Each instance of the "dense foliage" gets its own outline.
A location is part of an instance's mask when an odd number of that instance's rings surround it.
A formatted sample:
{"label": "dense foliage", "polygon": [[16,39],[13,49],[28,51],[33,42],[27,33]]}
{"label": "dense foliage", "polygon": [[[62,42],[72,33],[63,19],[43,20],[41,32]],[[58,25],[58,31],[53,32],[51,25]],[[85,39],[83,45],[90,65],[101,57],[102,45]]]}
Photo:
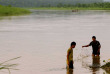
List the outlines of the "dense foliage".
{"label": "dense foliage", "polygon": [[110,8],[110,2],[104,2],[102,3],[96,3],[84,4],[80,4],[80,3],[73,5],[69,4],[67,5],[63,4],[65,5],[61,4],[60,4],[56,7],[82,7],[87,8],[92,7],[92,8],[96,7],[101,8]]}
{"label": "dense foliage", "polygon": [[3,5],[11,5],[17,7],[39,7],[52,6],[60,6],[64,5],[65,6],[69,6],[77,4],[82,4],[95,3],[101,3],[104,1],[102,0],[0,0],[0,4]]}

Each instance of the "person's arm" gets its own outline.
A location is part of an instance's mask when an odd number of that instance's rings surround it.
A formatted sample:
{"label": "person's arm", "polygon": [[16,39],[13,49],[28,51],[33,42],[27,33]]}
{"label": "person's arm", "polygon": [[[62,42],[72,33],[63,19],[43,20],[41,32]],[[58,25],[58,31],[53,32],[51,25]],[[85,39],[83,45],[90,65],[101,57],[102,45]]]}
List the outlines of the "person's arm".
{"label": "person's arm", "polygon": [[100,52],[100,50],[101,46],[99,46],[98,52]]}
{"label": "person's arm", "polygon": [[67,63],[69,66],[69,51],[67,54]]}
{"label": "person's arm", "polygon": [[90,44],[83,46],[82,45],[82,49],[84,47],[88,47],[92,45],[92,42],[90,42]]}
{"label": "person's arm", "polygon": [[101,48],[100,42],[98,42],[99,48],[98,47],[98,52],[100,52],[100,48]]}
{"label": "person's arm", "polygon": [[82,46],[82,48],[85,47],[89,47],[89,45],[84,45],[86,46]]}

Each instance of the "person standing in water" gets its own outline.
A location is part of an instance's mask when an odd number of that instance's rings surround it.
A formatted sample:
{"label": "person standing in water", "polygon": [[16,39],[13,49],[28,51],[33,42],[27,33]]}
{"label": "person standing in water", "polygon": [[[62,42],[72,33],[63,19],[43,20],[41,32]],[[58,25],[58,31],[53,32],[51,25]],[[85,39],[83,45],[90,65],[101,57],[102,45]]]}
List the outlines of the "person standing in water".
{"label": "person standing in water", "polygon": [[68,48],[67,55],[67,68],[72,69],[73,69],[73,48],[75,48],[76,44],[76,42],[72,42],[69,49]]}
{"label": "person standing in water", "polygon": [[87,47],[92,46],[93,51],[92,54],[93,56],[97,55],[98,57],[100,54],[100,50],[101,46],[99,41],[97,41],[95,36],[93,36],[92,39],[94,41],[90,42],[90,44],[83,46],[82,45],[82,49],[83,47]]}

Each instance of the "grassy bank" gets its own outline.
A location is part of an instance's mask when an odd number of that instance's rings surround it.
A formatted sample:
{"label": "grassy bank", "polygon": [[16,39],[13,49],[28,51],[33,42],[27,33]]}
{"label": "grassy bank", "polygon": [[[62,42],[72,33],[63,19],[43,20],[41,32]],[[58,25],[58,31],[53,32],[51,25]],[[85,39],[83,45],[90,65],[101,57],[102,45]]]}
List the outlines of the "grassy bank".
{"label": "grassy bank", "polygon": [[77,10],[75,9],[80,10],[110,10],[110,8],[106,8],[94,7],[38,7],[36,8],[29,8],[31,9],[44,10]]}
{"label": "grassy bank", "polygon": [[16,15],[20,15],[27,14],[31,13],[29,10],[21,8],[14,7],[8,6],[1,6],[0,4],[0,16],[5,16]]}

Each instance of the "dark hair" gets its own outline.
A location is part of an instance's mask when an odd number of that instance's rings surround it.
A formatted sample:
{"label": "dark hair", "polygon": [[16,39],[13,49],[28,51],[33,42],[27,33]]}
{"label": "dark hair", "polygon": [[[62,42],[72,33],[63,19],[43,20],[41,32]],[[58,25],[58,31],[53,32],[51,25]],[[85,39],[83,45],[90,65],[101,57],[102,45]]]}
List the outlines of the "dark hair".
{"label": "dark hair", "polygon": [[76,45],[76,42],[72,42],[71,45],[72,47],[72,45]]}
{"label": "dark hair", "polygon": [[96,39],[96,36],[91,37],[95,39]]}

